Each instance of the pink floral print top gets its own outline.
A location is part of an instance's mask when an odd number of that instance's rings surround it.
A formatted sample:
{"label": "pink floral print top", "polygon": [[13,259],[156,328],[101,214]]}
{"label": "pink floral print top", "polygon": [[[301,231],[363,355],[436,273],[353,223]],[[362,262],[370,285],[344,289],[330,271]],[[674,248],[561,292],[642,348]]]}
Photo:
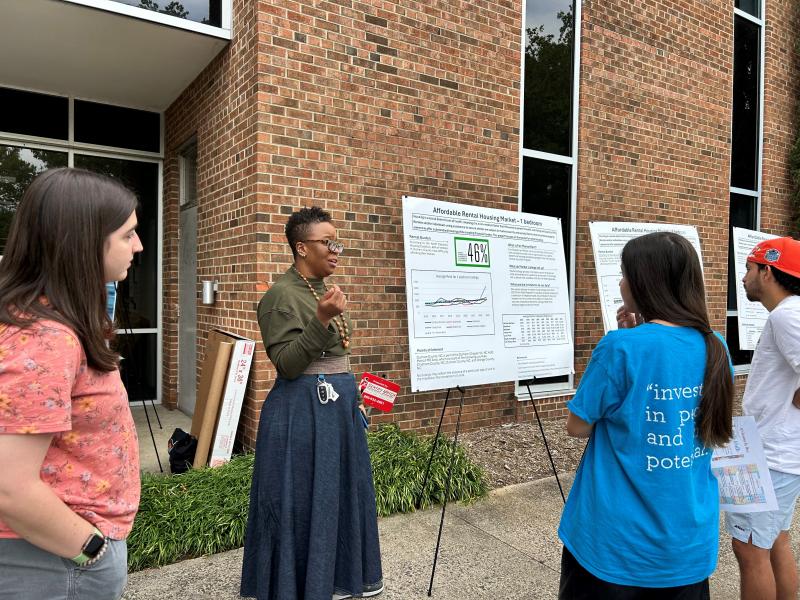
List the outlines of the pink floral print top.
{"label": "pink floral print top", "polygon": [[[138,441],[125,390],[117,370],[105,373],[89,368],[79,340],[71,329],[57,322],[42,320],[24,329],[0,325],[0,434],[55,434],[42,464],[41,477],[72,510],[90,522],[112,539],[125,539],[132,528],[140,497]],[[15,538],[19,537],[0,519],[0,538]]]}

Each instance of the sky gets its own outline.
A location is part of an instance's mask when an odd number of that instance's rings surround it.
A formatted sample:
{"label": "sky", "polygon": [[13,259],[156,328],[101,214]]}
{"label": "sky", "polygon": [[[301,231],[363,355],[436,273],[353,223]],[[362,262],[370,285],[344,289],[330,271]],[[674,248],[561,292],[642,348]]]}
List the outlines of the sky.
{"label": "sky", "polygon": [[526,28],[537,27],[541,25],[545,26],[544,34],[553,34],[557,40],[560,28],[562,24],[557,15],[559,11],[568,11],[572,5],[572,0],[527,0],[526,5]]}

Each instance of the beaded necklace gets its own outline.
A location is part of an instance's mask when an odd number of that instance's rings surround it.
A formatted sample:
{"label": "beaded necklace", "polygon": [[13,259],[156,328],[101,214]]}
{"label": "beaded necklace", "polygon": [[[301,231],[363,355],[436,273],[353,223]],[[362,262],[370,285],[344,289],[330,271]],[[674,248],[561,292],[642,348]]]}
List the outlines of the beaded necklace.
{"label": "beaded necklace", "polygon": [[[344,318],[344,313],[331,318],[340,335],[341,339],[341,343],[344,348],[348,348],[350,343],[349,330],[346,322]],[[308,288],[315,298],[318,304],[320,302],[320,298],[317,292],[310,283],[306,277],[302,275],[296,267],[293,264],[291,267],[306,284]],[[328,289],[323,278],[323,286],[327,294]]]}

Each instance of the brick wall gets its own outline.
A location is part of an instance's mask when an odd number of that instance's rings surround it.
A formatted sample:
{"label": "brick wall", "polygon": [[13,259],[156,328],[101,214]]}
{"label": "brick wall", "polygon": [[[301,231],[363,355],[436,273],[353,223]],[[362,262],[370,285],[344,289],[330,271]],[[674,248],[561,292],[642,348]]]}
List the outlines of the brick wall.
{"label": "brick wall", "polygon": [[764,144],[762,190],[761,229],[778,235],[788,235],[791,231],[790,222],[792,215],[789,199],[792,187],[788,169],[789,152],[797,134],[797,122],[796,118],[797,100],[800,91],[798,74],[800,65],[796,49],[800,32],[800,6],[796,1],[766,1],[765,83],[764,88]]}
{"label": "brick wall", "polygon": [[[258,154],[257,96],[259,83],[255,52],[258,36],[255,10],[250,0],[234,0],[233,25],[236,35],[229,47],[216,58],[166,112],[164,177],[163,320],[163,402],[173,408],[177,402],[178,362],[178,317],[179,155],[181,149],[194,138],[197,143],[197,193],[198,197],[197,254],[198,280],[215,279],[220,283],[215,306],[197,306],[198,377],[207,335],[211,328],[220,328],[249,337],[257,336],[257,326],[254,321],[251,308],[260,295],[254,284],[258,279],[257,268],[263,271],[266,255],[258,252],[267,236],[262,230],[259,221],[257,198],[259,185],[263,185],[263,155]],[[263,366],[256,366],[246,399],[251,405],[255,397],[263,393]]]}
{"label": "brick wall", "polygon": [[[198,139],[199,184],[198,270],[201,278],[213,276],[221,281],[217,305],[199,309],[198,327],[202,341],[212,325],[259,338],[253,312],[260,296],[291,261],[282,230],[288,214],[302,206],[319,204],[332,212],[346,250],[335,279],[347,292],[355,325],[354,371],[371,370],[402,384],[395,412],[378,420],[394,420],[405,428],[433,430],[446,392],[410,394],[400,199],[405,194],[516,211],[518,192],[521,0],[336,1],[238,0],[234,3],[234,41],[167,111],[167,155],[165,163],[164,340],[164,399],[174,404],[177,375],[177,150],[194,134]],[[699,226],[713,326],[724,329],[725,308],[733,31],[733,2],[681,1],[583,0],[576,253],[576,368],[579,376],[603,330],[588,232],[589,220],[666,220]],[[792,52],[797,16],[790,0],[768,2],[767,79],[765,122],[764,203],[774,211],[764,227],[781,228],[787,214],[785,156],[791,138],[797,68]],[[531,417],[530,402],[517,402],[512,383],[467,389],[462,427],[468,429]],[[260,407],[275,374],[259,343],[242,418],[240,442],[253,446]],[[562,416],[565,396],[537,400],[542,417]],[[458,397],[452,396],[445,422],[452,429]]]}

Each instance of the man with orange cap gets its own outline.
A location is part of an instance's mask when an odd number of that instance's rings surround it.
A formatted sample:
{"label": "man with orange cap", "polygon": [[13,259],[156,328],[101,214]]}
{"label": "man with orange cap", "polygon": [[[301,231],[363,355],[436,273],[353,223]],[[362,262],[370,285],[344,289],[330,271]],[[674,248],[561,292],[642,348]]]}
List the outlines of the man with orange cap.
{"label": "man with orange cap", "polygon": [[789,538],[789,529],[800,491],[800,242],[787,236],[759,242],[748,256],[743,284],[748,300],[760,302],[770,313],[755,351],[743,398],[743,413],[754,417],[759,430],[779,506],[776,511],[753,513],[726,513],[726,528],[733,538],[732,545],[740,567],[742,599],[796,599],[798,591],[798,573]]}

